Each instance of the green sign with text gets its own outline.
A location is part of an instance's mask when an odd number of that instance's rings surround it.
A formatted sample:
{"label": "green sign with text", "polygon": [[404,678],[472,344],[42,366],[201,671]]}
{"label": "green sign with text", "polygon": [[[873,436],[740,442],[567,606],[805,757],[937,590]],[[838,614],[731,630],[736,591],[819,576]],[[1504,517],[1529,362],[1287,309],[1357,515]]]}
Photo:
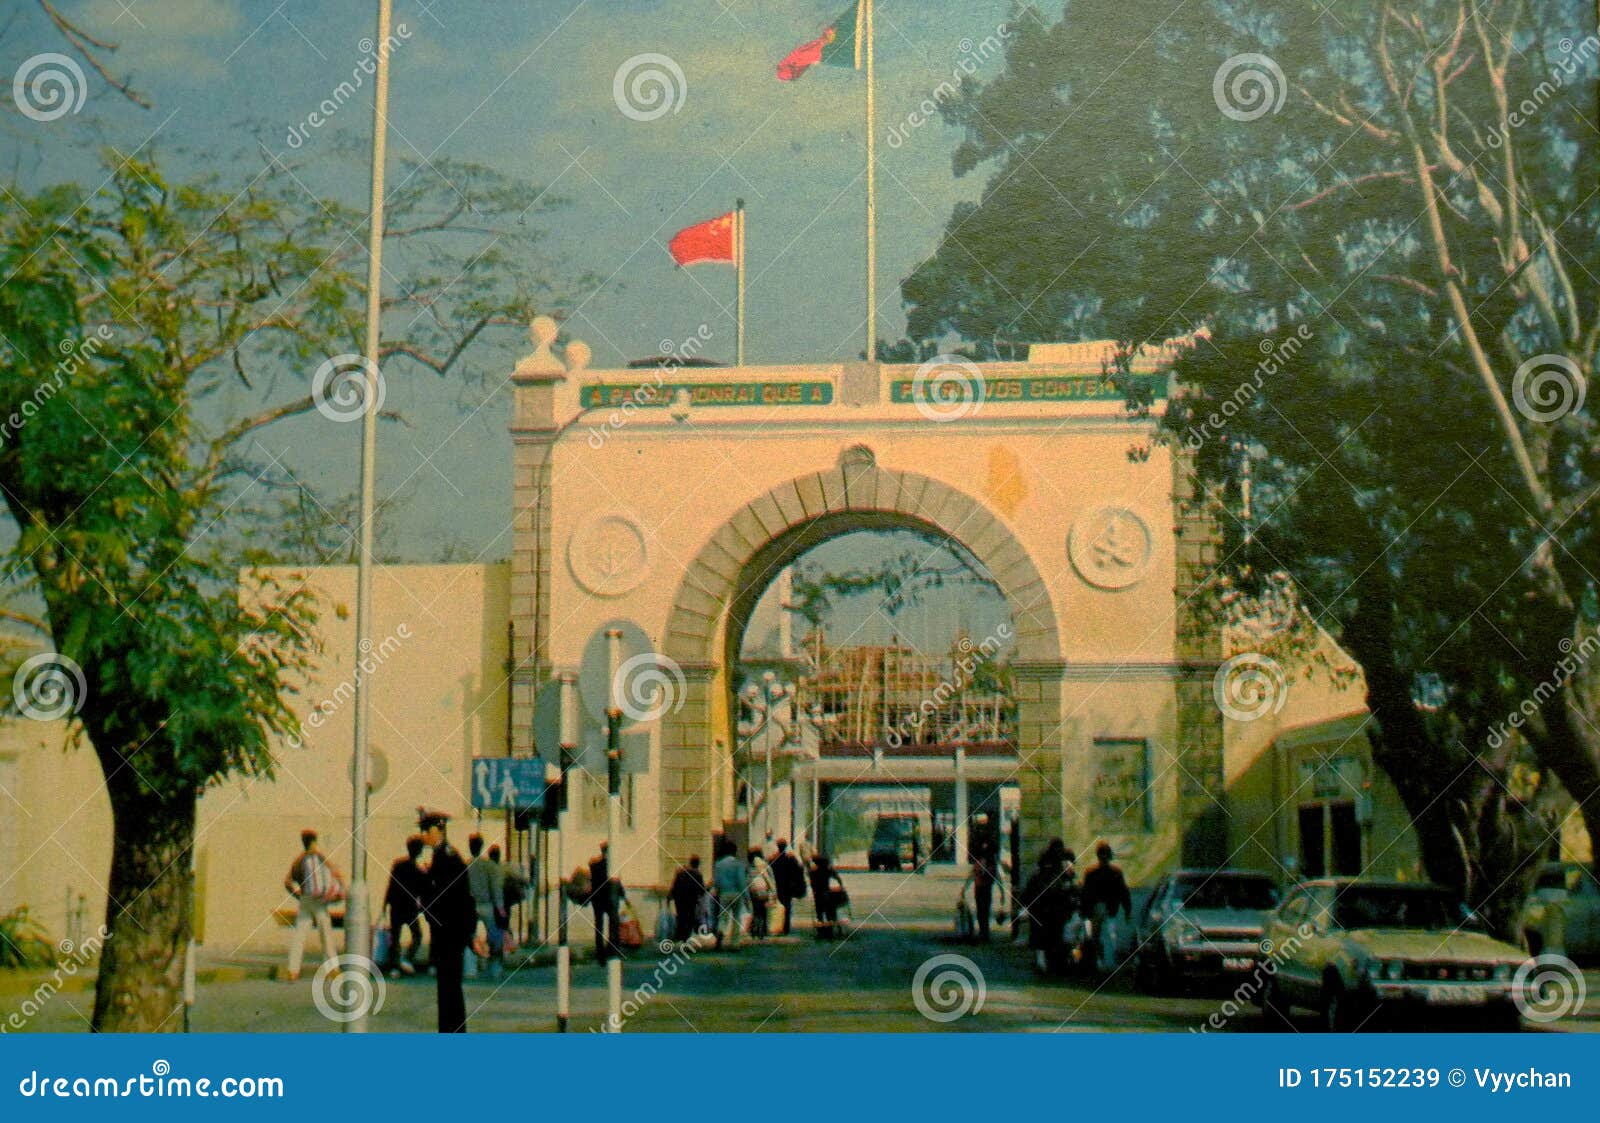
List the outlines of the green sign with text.
{"label": "green sign with text", "polygon": [[639,408],[664,407],[680,401],[690,406],[745,406],[830,405],[833,400],[833,383],[816,381],[774,382],[711,383],[684,383],[586,384],[581,389],[581,405],[585,408],[615,408],[630,404]]}
{"label": "green sign with text", "polygon": [[[1066,375],[1010,378],[983,378],[983,401],[998,402],[1112,401],[1126,399],[1130,388],[1160,396],[1167,382],[1166,375],[1137,375],[1116,380],[1106,375]],[[959,379],[933,379],[920,390],[914,380],[898,380],[891,385],[891,400],[896,403],[914,403],[923,395],[931,395],[935,402],[942,400],[940,395],[970,395],[970,386]],[[1132,383],[1126,390],[1121,383]]]}

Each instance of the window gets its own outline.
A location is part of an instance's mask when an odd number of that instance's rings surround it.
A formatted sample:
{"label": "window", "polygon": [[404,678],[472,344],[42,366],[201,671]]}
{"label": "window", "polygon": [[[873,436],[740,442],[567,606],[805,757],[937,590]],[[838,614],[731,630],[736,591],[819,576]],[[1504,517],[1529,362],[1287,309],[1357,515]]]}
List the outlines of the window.
{"label": "window", "polygon": [[1096,738],[1094,742],[1094,768],[1090,814],[1093,830],[1098,833],[1119,834],[1147,833],[1153,829],[1150,793],[1151,781],[1151,763],[1148,742],[1143,739]]}

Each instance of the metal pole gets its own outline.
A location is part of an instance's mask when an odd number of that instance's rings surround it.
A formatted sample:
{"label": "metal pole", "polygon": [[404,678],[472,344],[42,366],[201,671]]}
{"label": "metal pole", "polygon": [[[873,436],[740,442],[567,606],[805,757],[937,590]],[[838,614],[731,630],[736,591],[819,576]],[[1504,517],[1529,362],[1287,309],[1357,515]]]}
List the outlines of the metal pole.
{"label": "metal pole", "polygon": [[[621,663],[621,630],[611,628],[607,631],[608,659],[607,754],[608,788],[608,812],[607,867],[608,877],[616,880],[619,857],[617,842],[621,832],[621,756],[620,735],[622,716],[618,700],[620,689],[618,679]],[[608,1014],[607,1028],[615,1033],[621,1030],[622,961],[616,941],[617,933],[611,930],[617,904],[611,897],[608,886],[606,899],[610,902],[606,920],[605,946],[610,954],[607,963]]]}
{"label": "metal pole", "polygon": [[557,997],[557,1032],[567,1032],[570,1015],[570,995],[571,963],[565,846],[567,813],[569,809],[568,780],[577,741],[579,725],[577,678],[573,672],[564,672],[559,676],[560,704],[560,721],[558,763],[560,776],[558,793],[559,805],[557,818],[555,867],[558,902]]}
{"label": "metal pole", "polygon": [[875,155],[876,104],[875,86],[873,12],[872,0],[864,0],[864,41],[866,84],[866,179],[867,183],[866,294],[867,303],[865,360],[870,364],[876,360],[876,213],[877,209]]}
{"label": "metal pole", "polygon": [[[354,745],[352,775],[352,850],[351,879],[345,918],[346,954],[370,961],[372,948],[367,883],[366,827],[368,797],[368,740],[372,695],[360,662],[372,644],[372,573],[374,536],[377,406],[379,393],[378,362],[381,323],[381,257],[384,228],[384,175],[386,146],[391,0],[379,0],[376,43],[378,55],[375,83],[369,231],[365,345],[363,355],[363,404],[360,482],[360,518],[356,605],[356,668],[354,676]],[[343,1024],[345,1032],[366,1033],[369,1023],[364,1006],[358,1016]]]}

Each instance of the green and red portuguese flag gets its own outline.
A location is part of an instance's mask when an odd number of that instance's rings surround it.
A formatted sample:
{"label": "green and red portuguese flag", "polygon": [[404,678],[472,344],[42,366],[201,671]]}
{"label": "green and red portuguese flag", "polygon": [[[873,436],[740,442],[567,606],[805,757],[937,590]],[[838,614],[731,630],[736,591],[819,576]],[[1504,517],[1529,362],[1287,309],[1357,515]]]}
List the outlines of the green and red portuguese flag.
{"label": "green and red portuguese flag", "polygon": [[782,81],[793,81],[814,65],[821,64],[861,69],[864,38],[863,24],[865,0],[856,0],[819,37],[796,48],[777,65],[777,78]]}

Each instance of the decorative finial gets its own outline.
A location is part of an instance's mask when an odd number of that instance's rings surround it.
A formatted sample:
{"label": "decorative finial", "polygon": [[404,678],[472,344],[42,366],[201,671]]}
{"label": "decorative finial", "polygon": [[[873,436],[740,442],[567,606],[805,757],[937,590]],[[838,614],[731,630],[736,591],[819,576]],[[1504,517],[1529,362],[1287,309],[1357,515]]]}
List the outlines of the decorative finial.
{"label": "decorative finial", "polygon": [[533,353],[519,361],[515,369],[515,376],[530,377],[561,375],[566,372],[566,366],[552,353],[552,346],[559,333],[559,325],[555,319],[547,315],[534,316],[530,324],[529,335],[535,349]]}
{"label": "decorative finial", "polygon": [[592,358],[592,351],[589,345],[580,340],[573,340],[566,345],[565,352],[566,365],[568,373],[576,373],[586,369]]}

